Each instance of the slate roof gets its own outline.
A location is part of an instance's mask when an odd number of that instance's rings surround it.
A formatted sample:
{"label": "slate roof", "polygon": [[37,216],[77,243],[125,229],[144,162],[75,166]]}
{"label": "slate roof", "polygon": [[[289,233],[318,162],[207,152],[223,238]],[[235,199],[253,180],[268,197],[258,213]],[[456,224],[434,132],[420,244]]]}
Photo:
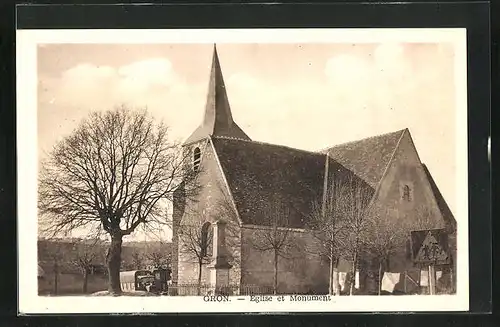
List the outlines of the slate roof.
{"label": "slate roof", "polygon": [[326,154],[308,152],[277,145],[220,137],[213,137],[212,141],[242,221],[244,224],[261,225],[270,225],[265,218],[269,205],[274,202],[279,202],[290,210],[287,226],[295,228],[303,228],[313,209],[313,203],[321,201],[322,196]]}
{"label": "slate roof", "polygon": [[323,153],[327,153],[330,157],[355,174],[373,188],[375,189],[383,176],[386,168],[389,163],[401,137],[405,130],[400,130],[395,132],[380,135],[342,144],[323,150]]}
{"label": "slate roof", "polygon": [[[314,203],[320,203],[323,195],[326,154],[329,155],[328,179],[348,177],[352,174],[360,179],[374,191],[382,177],[405,130],[393,132],[339,145],[320,152],[310,152],[278,145],[220,136],[211,137],[219,161],[243,224],[260,225],[270,225],[265,219],[270,204],[278,202],[285,207],[290,208],[290,216],[287,226],[295,228],[304,228],[308,218],[312,212]],[[425,165],[423,165],[439,207],[449,229],[456,229],[456,223],[452,213]]]}

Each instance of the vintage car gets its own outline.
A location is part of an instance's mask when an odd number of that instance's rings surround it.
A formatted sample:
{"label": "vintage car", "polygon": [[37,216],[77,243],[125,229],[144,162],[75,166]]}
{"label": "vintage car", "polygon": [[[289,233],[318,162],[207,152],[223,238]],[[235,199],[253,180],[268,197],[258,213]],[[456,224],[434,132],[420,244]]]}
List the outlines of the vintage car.
{"label": "vintage car", "polygon": [[155,282],[155,278],[154,274],[150,271],[146,270],[137,270],[133,271],[124,271],[120,272],[120,279],[121,287],[123,291],[148,291]]}

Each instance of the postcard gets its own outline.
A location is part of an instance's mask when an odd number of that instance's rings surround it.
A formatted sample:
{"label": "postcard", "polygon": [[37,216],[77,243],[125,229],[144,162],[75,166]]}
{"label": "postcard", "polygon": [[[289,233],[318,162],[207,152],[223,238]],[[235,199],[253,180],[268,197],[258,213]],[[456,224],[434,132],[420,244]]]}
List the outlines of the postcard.
{"label": "postcard", "polygon": [[224,29],[216,30],[17,30],[17,88],[19,313],[49,313],[352,312],[467,311],[469,307],[468,256],[467,91],[466,29]]}

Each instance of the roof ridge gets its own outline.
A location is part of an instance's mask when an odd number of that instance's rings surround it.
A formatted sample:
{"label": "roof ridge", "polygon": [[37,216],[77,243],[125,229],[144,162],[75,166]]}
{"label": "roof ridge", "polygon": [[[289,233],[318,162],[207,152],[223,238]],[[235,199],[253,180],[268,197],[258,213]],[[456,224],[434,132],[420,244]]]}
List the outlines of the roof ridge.
{"label": "roof ridge", "polygon": [[229,139],[236,140],[246,141],[250,141],[251,140],[247,140],[242,138],[230,136],[218,135],[210,135],[211,138]]}
{"label": "roof ridge", "polygon": [[312,151],[301,149],[296,148],[289,146],[271,143],[260,141],[250,140],[233,137],[227,136],[210,136],[214,139],[225,139],[236,140],[245,142],[250,143],[273,146],[287,149],[305,153],[314,155],[325,156],[325,154],[316,151]]}
{"label": "roof ridge", "polygon": [[405,133],[404,133],[406,129],[404,129],[401,134],[392,152],[389,160],[384,168],[384,171],[380,179],[377,184],[377,190],[380,186],[380,184],[386,175],[388,170],[394,159],[396,152],[398,149],[403,138]]}
{"label": "roof ridge", "polygon": [[360,139],[350,141],[341,143],[318,150],[318,152],[324,152],[328,150],[332,149],[336,147],[343,146],[368,140],[381,137],[390,135],[391,134],[402,133],[409,128],[405,128],[396,131],[384,133],[362,138]]}
{"label": "roof ridge", "polygon": [[402,139],[403,139],[406,129],[403,129],[401,134],[391,154],[391,156],[386,165],[382,174],[377,182],[373,195],[367,207],[370,208],[373,204],[375,200],[375,198],[378,194],[380,190],[382,181],[385,177],[386,176],[390,166],[392,163],[394,159],[395,154],[399,147]]}

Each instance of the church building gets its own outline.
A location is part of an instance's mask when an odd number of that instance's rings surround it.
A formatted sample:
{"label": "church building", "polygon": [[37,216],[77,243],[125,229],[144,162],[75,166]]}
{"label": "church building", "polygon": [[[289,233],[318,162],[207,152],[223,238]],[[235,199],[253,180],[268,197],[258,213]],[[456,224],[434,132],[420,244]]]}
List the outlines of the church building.
{"label": "church building", "polygon": [[[244,289],[251,286],[272,287],[277,267],[277,285],[280,293],[307,294],[328,294],[330,265],[325,257],[314,252],[317,240],[312,236],[308,222],[317,209],[325,205],[329,188],[347,176],[357,182],[369,197],[364,205],[372,207],[384,207],[384,219],[407,220],[408,231],[421,228],[445,228],[449,231],[453,263],[442,269],[453,272],[456,225],[451,213],[425,165],[421,162],[409,130],[403,129],[335,146],[316,152],[306,151],[285,146],[253,141],[233,119],[217,51],[214,45],[214,50],[204,117],[200,125],[186,140],[182,146],[191,159],[189,169],[196,171],[200,188],[193,200],[185,195],[183,189],[178,190],[174,198],[173,225],[173,285],[197,284],[221,286],[228,285],[237,287],[235,293],[245,294]],[[263,231],[278,227],[289,232],[294,249],[275,258],[274,250],[256,247]],[[392,272],[405,272],[416,271],[405,247],[385,269]],[[369,272],[378,270],[367,263],[360,270],[360,284],[356,287],[369,293]],[[350,257],[338,269],[348,271]],[[186,237],[184,230],[190,226],[196,231]],[[286,218],[278,221],[274,215],[282,215]],[[425,226],[420,224],[424,217],[426,221]]]}

